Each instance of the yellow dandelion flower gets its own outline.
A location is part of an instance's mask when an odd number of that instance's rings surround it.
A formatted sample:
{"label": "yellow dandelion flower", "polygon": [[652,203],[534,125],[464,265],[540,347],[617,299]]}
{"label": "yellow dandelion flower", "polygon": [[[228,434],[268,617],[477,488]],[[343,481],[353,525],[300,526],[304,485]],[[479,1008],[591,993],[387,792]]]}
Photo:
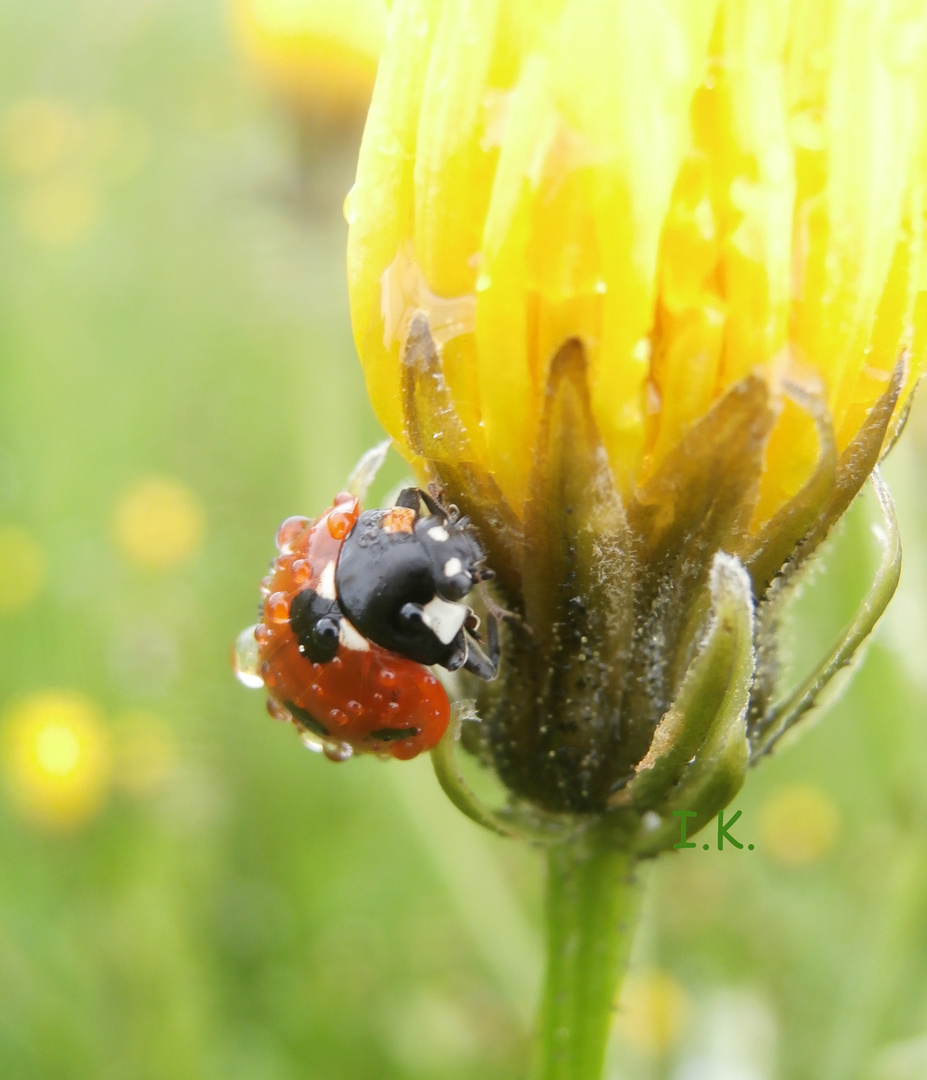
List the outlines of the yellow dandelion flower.
{"label": "yellow dandelion flower", "polygon": [[237,36],[269,81],[304,115],[318,119],[345,119],[363,116],[368,106],[386,33],[387,3],[379,0],[235,0],[234,11]]}
{"label": "yellow dandelion flower", "polygon": [[178,565],[193,555],[201,546],[205,525],[205,516],[200,502],[192,490],[178,481],[167,477],[152,477],[139,482],[125,493],[117,505],[114,518],[115,539],[123,555],[132,563],[146,568],[166,568]]}
{"label": "yellow dandelion flower", "polygon": [[77,693],[61,691],[42,691],[13,704],[7,711],[3,731],[3,769],[10,799],[24,817],[51,830],[65,830],[82,825],[98,812],[107,794],[110,775],[110,758],[108,737],[94,702]]}
{"label": "yellow dandelion flower", "polygon": [[519,617],[507,629],[500,683],[476,691],[485,725],[473,743],[518,799],[549,813],[604,816],[620,844],[654,852],[678,839],[672,809],[698,809],[698,828],[730,800],[754,761],[814,702],[817,692],[871,628],[897,582],[898,550],[888,494],[874,478],[885,525],[882,567],[858,618],[809,683],[790,696],[775,682],[779,598],[873,471],[900,426],[927,348],[927,10],[902,0],[780,4],[754,0],[682,0],[653,5],[621,0],[397,0],[347,208],[351,317],[371,399],[387,431],[423,476],[438,483],[482,531],[501,602]]}

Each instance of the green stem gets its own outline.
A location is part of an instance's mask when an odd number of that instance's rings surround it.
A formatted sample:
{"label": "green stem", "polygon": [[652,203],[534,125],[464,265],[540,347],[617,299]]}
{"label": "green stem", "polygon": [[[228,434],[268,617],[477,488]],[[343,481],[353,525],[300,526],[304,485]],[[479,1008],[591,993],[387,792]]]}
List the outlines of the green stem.
{"label": "green stem", "polygon": [[605,847],[589,834],[550,847],[547,904],[547,969],[539,1020],[534,1080],[600,1080],[617,994],[625,971],[639,907],[640,891],[634,873],[635,856],[624,851]]}

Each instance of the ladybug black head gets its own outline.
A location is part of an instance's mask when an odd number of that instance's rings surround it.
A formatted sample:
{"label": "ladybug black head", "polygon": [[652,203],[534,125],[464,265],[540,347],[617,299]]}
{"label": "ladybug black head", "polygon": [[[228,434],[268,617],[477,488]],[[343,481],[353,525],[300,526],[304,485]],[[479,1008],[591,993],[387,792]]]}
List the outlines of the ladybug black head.
{"label": "ladybug black head", "polygon": [[479,568],[484,558],[483,550],[468,519],[464,517],[457,520],[442,519],[430,515],[415,522],[414,533],[427,553],[431,567],[431,578],[435,593],[448,601],[457,602],[467,596],[476,582],[483,578]]}
{"label": "ladybug black head", "polygon": [[341,612],[336,601],[324,598],[312,589],[306,588],[295,596],[290,607],[290,626],[297,640],[300,653],[315,663],[325,663],[334,658],[339,647]]}

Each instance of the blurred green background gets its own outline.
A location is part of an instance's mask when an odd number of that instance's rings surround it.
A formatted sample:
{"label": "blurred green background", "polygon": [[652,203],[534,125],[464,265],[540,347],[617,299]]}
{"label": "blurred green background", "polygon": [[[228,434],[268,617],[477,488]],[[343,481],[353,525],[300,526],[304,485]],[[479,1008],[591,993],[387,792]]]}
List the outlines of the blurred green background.
{"label": "blurred green background", "polygon": [[[267,719],[261,696],[236,684],[228,667],[231,641],[255,617],[257,590],[280,519],[326,506],[360,453],[382,436],[365,399],[348,325],[341,202],[351,182],[358,127],[294,123],[235,46],[223,4],[165,0],[1,0],[0,13],[0,1064],[1,1080],[328,1080],[522,1077],[539,967],[542,862],[535,852],[483,835],[440,797],[426,759],[404,765],[361,759],[339,767],[304,751],[293,733]],[[617,1023],[611,1077],[653,1080],[920,1080],[927,1075],[927,661],[927,505],[919,492],[927,432],[923,400],[886,470],[898,501],[907,562],[900,592],[852,686],[821,723],[749,778],[735,835],[755,851],[686,851],[664,859],[648,873],[648,901]],[[802,610],[820,638],[861,590],[868,530],[861,518]],[[380,491],[402,475],[393,461]]]}

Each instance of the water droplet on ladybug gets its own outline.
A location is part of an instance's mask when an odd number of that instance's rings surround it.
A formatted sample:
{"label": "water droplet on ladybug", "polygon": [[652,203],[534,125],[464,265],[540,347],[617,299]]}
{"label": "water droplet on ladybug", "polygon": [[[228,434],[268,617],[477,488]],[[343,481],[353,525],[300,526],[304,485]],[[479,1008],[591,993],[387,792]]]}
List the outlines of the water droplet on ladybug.
{"label": "water droplet on ladybug", "polygon": [[304,730],[300,730],[300,737],[301,741],[306,748],[315,753],[319,753],[323,752],[325,748],[323,740],[318,736],[311,732]]}
{"label": "water droplet on ladybug", "polygon": [[329,712],[329,719],[334,723],[338,725],[343,725],[347,723],[348,717],[344,711],[338,708],[332,708]]}
{"label": "water droplet on ladybug", "polygon": [[354,700],[352,700],[347,703],[347,710],[352,716],[357,717],[363,716],[364,708],[361,702]]}
{"label": "water droplet on ladybug", "polygon": [[233,656],[233,669],[238,680],[246,687],[256,689],[264,685],[260,674],[261,666],[258,648],[258,643],[255,636],[256,626],[250,626],[239,634],[234,647]]}
{"label": "water droplet on ladybug", "polygon": [[272,697],[268,697],[266,703],[266,709],[271,718],[280,722],[291,722],[293,718],[289,711],[278,701]]}
{"label": "water droplet on ladybug", "polygon": [[323,752],[328,759],[335,762],[342,762],[347,760],[352,757],[354,751],[350,745],[344,742],[333,740],[325,740],[323,744]]}
{"label": "water droplet on ladybug", "polygon": [[310,580],[312,572],[309,562],[302,559],[294,561],[291,569],[292,577],[296,585],[305,585]]}
{"label": "water droplet on ladybug", "polygon": [[300,516],[291,516],[284,521],[278,529],[276,536],[276,544],[278,551],[282,554],[290,552],[293,544],[311,524],[310,519]]}
{"label": "water droplet on ladybug", "polygon": [[329,515],[328,522],[328,527],[331,537],[336,540],[343,540],[347,535],[354,523],[352,515],[340,512],[335,512]]}
{"label": "water droplet on ladybug", "polygon": [[268,597],[266,604],[266,617],[279,624],[285,624],[289,618],[289,602],[285,593],[281,592],[276,592]]}

